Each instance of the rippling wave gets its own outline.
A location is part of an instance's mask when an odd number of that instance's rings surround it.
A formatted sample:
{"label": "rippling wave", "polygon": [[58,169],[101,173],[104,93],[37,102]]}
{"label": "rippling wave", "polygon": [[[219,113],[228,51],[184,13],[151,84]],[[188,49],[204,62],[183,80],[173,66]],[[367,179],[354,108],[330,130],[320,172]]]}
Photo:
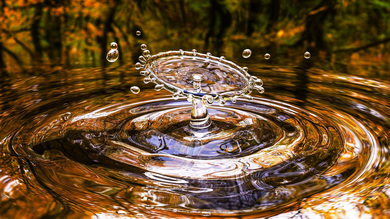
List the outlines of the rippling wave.
{"label": "rippling wave", "polygon": [[[182,99],[176,101],[167,97],[167,93],[158,93],[146,85],[141,87],[141,94],[135,95],[128,91],[129,86],[140,84],[142,78],[133,76],[137,72],[115,69],[121,75],[126,72],[126,78],[98,69],[82,72],[76,70],[62,73],[68,76],[64,79],[53,78],[49,80],[39,77],[2,87],[1,150],[0,189],[2,193],[0,210],[5,215],[58,216],[118,216],[160,218],[204,216],[240,216],[244,217],[275,216],[336,216],[380,216],[389,215],[389,161],[390,105],[389,101],[390,85],[386,82],[338,74],[315,69],[307,70],[299,68],[261,68],[249,65],[250,73],[263,79],[266,93],[251,100],[238,99],[237,103],[228,103],[223,107],[215,105],[208,108],[213,125],[207,134],[199,133],[191,139],[187,127],[190,115],[190,103]],[[40,215],[33,215],[36,208]]]}

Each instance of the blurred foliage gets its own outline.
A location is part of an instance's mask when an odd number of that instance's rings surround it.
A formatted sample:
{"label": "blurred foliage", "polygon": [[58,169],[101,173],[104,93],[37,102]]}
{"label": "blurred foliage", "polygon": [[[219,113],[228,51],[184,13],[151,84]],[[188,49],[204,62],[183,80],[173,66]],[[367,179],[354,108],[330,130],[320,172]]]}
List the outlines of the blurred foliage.
{"label": "blurred foliage", "polygon": [[[210,51],[215,55],[223,55],[236,60],[243,49],[250,48],[260,56],[269,51],[274,57],[283,56],[292,62],[291,57],[301,57],[304,51],[309,50],[316,59],[326,61],[328,67],[347,72],[353,72],[354,67],[350,63],[379,61],[381,66],[366,65],[369,71],[373,68],[379,68],[385,71],[389,71],[390,13],[390,3],[386,0],[316,0],[310,1],[288,0],[244,0],[218,0],[202,1],[180,0],[0,0],[0,66],[2,78],[17,77],[37,74],[40,66],[45,65],[72,68],[80,66],[104,66],[108,64],[105,59],[111,41],[118,41],[120,54],[119,64],[135,61],[140,53],[139,45],[146,42],[153,53],[166,50],[184,49],[189,50],[196,48],[202,52]],[[140,37],[135,34],[138,29],[143,33]],[[275,61],[276,65],[283,61]],[[364,63],[358,68],[364,68]]]}

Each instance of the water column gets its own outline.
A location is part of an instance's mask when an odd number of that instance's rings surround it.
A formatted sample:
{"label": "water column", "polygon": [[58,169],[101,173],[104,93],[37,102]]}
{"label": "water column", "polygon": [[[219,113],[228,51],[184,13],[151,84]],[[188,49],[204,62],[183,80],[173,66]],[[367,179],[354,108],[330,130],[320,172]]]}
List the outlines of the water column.
{"label": "water column", "polygon": [[211,121],[205,104],[200,97],[201,95],[201,87],[202,75],[198,74],[194,74],[192,75],[193,81],[193,86],[194,92],[196,97],[192,97],[192,104],[191,117],[190,126],[194,129],[203,129],[208,127],[211,125]]}

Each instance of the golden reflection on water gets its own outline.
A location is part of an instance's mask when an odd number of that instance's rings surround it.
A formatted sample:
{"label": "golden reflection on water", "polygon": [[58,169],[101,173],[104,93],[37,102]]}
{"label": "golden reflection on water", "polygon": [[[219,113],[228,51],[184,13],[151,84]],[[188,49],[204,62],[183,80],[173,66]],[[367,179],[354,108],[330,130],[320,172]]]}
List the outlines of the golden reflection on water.
{"label": "golden reflection on water", "polygon": [[[238,174],[230,170],[227,164],[231,159],[220,160],[221,171],[226,171],[238,184],[241,179],[238,175],[249,175],[256,171],[258,165],[265,169],[280,164],[303,151],[307,154],[319,152],[317,145],[322,145],[324,152],[338,153],[331,165],[320,175],[333,182],[318,178],[310,185],[294,187],[294,183],[276,186],[275,192],[264,198],[281,197],[288,190],[295,198],[283,205],[276,205],[265,210],[243,209],[231,215],[227,209],[222,209],[217,214],[192,206],[197,200],[189,194],[211,193],[213,188],[198,186],[182,186],[192,178],[191,174],[182,178],[172,172],[163,173],[162,168],[187,168],[191,172],[190,159],[158,160],[171,155],[162,155],[157,159],[142,150],[127,146],[119,141],[107,141],[95,131],[112,129],[126,118],[142,111],[125,111],[132,103],[164,97],[167,92],[157,93],[146,85],[142,85],[140,77],[135,72],[124,69],[79,69],[61,72],[62,78],[51,78],[33,77],[25,81],[16,81],[1,90],[3,111],[1,119],[0,196],[0,212],[2,218],[37,218],[41,217],[80,218],[196,218],[223,215],[227,218],[253,218],[273,216],[273,218],[294,217],[323,218],[385,218],[390,217],[389,186],[389,104],[388,100],[389,84],[384,81],[366,80],[360,77],[341,76],[333,73],[314,70],[306,73],[309,77],[305,97],[296,94],[297,75],[302,73],[286,68],[267,70],[261,69],[251,73],[264,76],[267,93],[253,102],[258,105],[277,106],[291,113],[277,116],[285,124],[303,128],[287,132],[285,138],[276,145],[260,151],[261,156],[250,158],[240,166],[247,166],[246,172]],[[77,138],[72,139],[72,148],[63,142],[47,146],[40,155],[32,146],[54,140],[74,130],[83,130],[82,134],[95,134],[90,147],[84,147]],[[270,109],[260,107],[250,110],[261,112],[263,116],[277,114]],[[135,96],[128,89],[133,85],[140,85],[141,93]],[[95,153],[94,147],[106,149],[104,154]],[[127,72],[122,79],[118,79],[118,71]],[[216,179],[206,174],[198,179]],[[153,110],[159,110],[164,106],[155,105]],[[323,155],[319,153],[313,157],[320,159]],[[282,76],[290,80],[279,81]],[[263,186],[258,182],[254,182],[254,186]],[[140,169],[146,169],[145,177]],[[292,118],[283,118],[288,114]],[[308,194],[302,197],[298,194]]]}

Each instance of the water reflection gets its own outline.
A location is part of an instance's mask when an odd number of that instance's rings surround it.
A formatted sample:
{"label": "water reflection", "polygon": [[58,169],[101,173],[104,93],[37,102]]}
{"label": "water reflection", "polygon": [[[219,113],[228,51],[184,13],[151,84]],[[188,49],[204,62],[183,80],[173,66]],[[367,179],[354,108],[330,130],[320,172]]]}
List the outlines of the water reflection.
{"label": "water reflection", "polygon": [[[255,149],[242,147],[239,151],[233,143],[221,144],[220,151],[225,153],[209,160],[204,157],[212,155],[212,150],[196,151],[201,148],[195,141],[187,147],[176,148],[165,130],[155,130],[164,133],[160,138],[147,140],[151,143],[145,148],[134,145],[128,137],[137,131],[130,123],[141,116],[186,106],[186,101],[166,99],[166,90],[156,94],[153,86],[144,85],[138,73],[131,67],[62,70],[57,72],[57,77],[33,77],[23,80],[10,82],[1,87],[1,169],[0,176],[1,204],[0,210],[3,216],[18,216],[79,217],[91,215],[160,218],[222,215],[255,217],[264,216],[315,216],[344,217],[354,215],[366,215],[377,216],[388,215],[389,153],[389,104],[387,100],[390,85],[382,81],[368,80],[362,77],[346,76],[313,68],[305,59],[301,66],[295,68],[269,67],[250,65],[251,73],[264,79],[267,92],[251,101],[238,99],[236,104],[227,104],[223,107],[211,106],[211,114],[216,116],[222,112],[231,114],[220,118],[234,117],[231,112],[245,111],[249,115],[260,115],[262,119],[253,120],[263,127],[254,141]],[[136,95],[128,90],[138,84],[143,91]],[[181,155],[173,154],[181,149]],[[160,147],[157,143],[166,142]]]}

